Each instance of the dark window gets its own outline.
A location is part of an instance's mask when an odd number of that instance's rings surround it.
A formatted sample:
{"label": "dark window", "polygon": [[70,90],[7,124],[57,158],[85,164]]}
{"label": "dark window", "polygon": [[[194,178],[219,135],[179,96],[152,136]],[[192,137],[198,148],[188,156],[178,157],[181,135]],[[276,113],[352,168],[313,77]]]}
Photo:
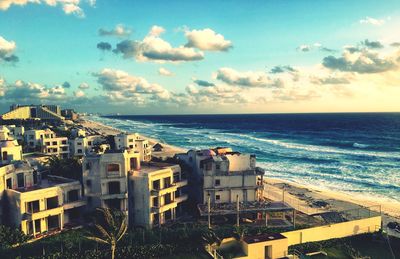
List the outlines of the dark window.
{"label": "dark window", "polygon": [[155,190],[159,190],[160,188],[160,180],[156,180],[152,182],[152,188]]}
{"label": "dark window", "polygon": [[55,216],[49,216],[47,219],[48,224],[48,228],[49,230],[58,229],[59,227],[59,216],[57,215],[53,215]]}
{"label": "dark window", "polygon": [[153,205],[154,207],[158,207],[159,206],[159,202],[157,201],[159,201],[158,197],[153,197]]}
{"label": "dark window", "polygon": [[220,170],[220,165],[218,163],[216,166],[216,170]]}
{"label": "dark window", "polygon": [[83,150],[79,149],[78,148],[77,153],[81,154],[83,152],[81,151]]}
{"label": "dark window", "polygon": [[45,142],[46,147],[47,146],[50,145],[50,142]]}
{"label": "dark window", "polygon": [[58,196],[53,196],[55,197],[48,198],[46,199],[47,209],[51,209],[55,208],[59,206],[58,201]]}
{"label": "dark window", "polygon": [[57,141],[53,141],[52,144],[53,145],[57,145]]}
{"label": "dark window", "polygon": [[39,212],[39,200],[35,200],[37,201],[32,201],[27,203],[27,206],[26,211],[29,213],[34,213]]}
{"label": "dark window", "polygon": [[216,195],[215,198],[217,201],[220,200],[220,195]]}
{"label": "dark window", "polygon": [[171,210],[169,210],[165,212],[164,215],[165,220],[172,220],[172,214]]}
{"label": "dark window", "polygon": [[164,183],[164,188],[167,188],[171,186],[171,179],[172,178],[168,177],[163,179]]}
{"label": "dark window", "polygon": [[119,199],[107,199],[109,200],[105,200],[105,204],[108,208],[113,209],[121,210],[121,200]]}
{"label": "dark window", "polygon": [[86,180],[86,185],[89,187],[91,187],[91,180]]}
{"label": "dark window", "polygon": [[89,170],[91,168],[90,163],[86,163],[86,170]]}
{"label": "dark window", "polygon": [[70,192],[69,190],[67,194],[68,202],[73,202],[78,200],[79,198],[79,191],[77,190],[71,190]]}
{"label": "dark window", "polygon": [[6,151],[5,150],[2,154],[2,160],[7,160],[8,159],[8,155]]}
{"label": "dark window", "polygon": [[66,140],[62,140],[62,144],[67,144],[67,141]]}
{"label": "dark window", "polygon": [[109,182],[108,185],[108,193],[111,194],[119,194],[120,192],[120,182],[118,181],[114,181],[116,182]]}
{"label": "dark window", "polygon": [[33,174],[33,183],[36,184],[37,184],[38,180],[38,175],[36,171],[34,171]]}
{"label": "dark window", "polygon": [[62,147],[61,150],[64,151],[68,151],[68,147]]}
{"label": "dark window", "polygon": [[135,158],[130,158],[130,164],[131,170],[136,169],[138,169],[138,160]]}
{"label": "dark window", "polygon": [[18,175],[17,173],[17,187],[19,188],[24,187],[24,175],[23,173],[19,173]]}
{"label": "dark window", "polygon": [[78,142],[77,145],[80,146],[83,144],[80,142]]}
{"label": "dark window", "polygon": [[119,164],[108,164],[107,167],[107,172],[119,172]]}
{"label": "dark window", "polygon": [[40,222],[41,224],[41,219],[37,219],[36,221],[35,219],[35,229],[36,233],[40,233],[41,231],[41,226]]}
{"label": "dark window", "polygon": [[7,189],[12,189],[12,179],[10,178],[8,179],[7,179],[6,183]]}
{"label": "dark window", "polygon": [[172,203],[172,198],[171,193],[167,193],[169,194],[165,194],[164,197],[164,204],[166,205]]}
{"label": "dark window", "polygon": [[92,141],[88,141],[88,145],[91,146],[92,145]]}
{"label": "dark window", "polygon": [[216,179],[215,182],[215,186],[219,186],[220,184],[220,179]]}

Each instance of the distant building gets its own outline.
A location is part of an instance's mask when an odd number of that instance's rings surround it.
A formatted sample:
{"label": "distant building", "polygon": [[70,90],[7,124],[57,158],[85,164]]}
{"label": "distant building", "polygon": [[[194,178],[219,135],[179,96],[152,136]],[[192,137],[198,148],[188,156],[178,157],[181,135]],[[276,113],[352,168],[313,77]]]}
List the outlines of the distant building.
{"label": "distant building", "polygon": [[137,225],[149,228],[171,222],[183,215],[183,202],[187,200],[188,196],[185,189],[188,183],[179,165],[174,165],[163,163],[157,163],[151,162],[141,164],[140,169],[133,170],[129,175],[129,214],[130,224]]}
{"label": "distant building", "polygon": [[[46,179],[42,179],[40,173],[25,162],[22,162],[0,167],[0,195],[3,201],[7,200],[7,204],[0,204],[7,207],[7,211],[1,213],[9,213],[8,217],[2,214],[2,218],[8,218],[9,222],[3,222],[1,223],[19,227],[24,234],[36,236],[61,230],[65,225],[75,222],[81,218],[83,206],[85,206],[85,202],[82,198],[81,183],[77,181],[55,176],[50,176]],[[4,199],[3,195],[7,195],[7,199]]]}
{"label": "distant building", "polygon": [[97,207],[115,208],[128,214],[128,185],[127,181],[129,172],[140,167],[140,161],[139,154],[131,150],[121,150],[117,151],[107,151],[102,154],[89,154],[83,158],[82,166],[83,168],[83,178],[84,192],[86,197],[88,210],[92,210]]}
{"label": "distant building", "polygon": [[0,126],[0,141],[3,140],[9,140],[11,137],[11,132],[7,126]]}
{"label": "distant building", "polygon": [[140,156],[141,161],[143,161],[147,162],[151,160],[151,147],[148,142],[148,140],[144,139],[138,134],[137,133],[131,134],[125,133],[121,133],[114,136],[115,148],[118,149],[128,148],[138,152]]}
{"label": "distant building", "polygon": [[159,152],[163,151],[164,147],[159,143],[155,144],[153,147],[153,151],[155,152]]}
{"label": "distant building", "polygon": [[4,140],[0,141],[0,165],[8,164],[14,161],[20,161],[22,158],[22,148],[18,143],[16,140]]}
{"label": "distant building", "polygon": [[68,158],[70,153],[69,148],[68,138],[66,137],[55,137],[55,136],[52,138],[42,138],[40,141],[41,151],[44,155],[45,154],[53,156],[56,156],[60,158]]}
{"label": "distant building", "polygon": [[20,143],[22,143],[24,139],[24,136],[25,130],[24,126],[8,125],[7,128],[8,128],[10,132],[10,136],[14,139],[18,141]]}
{"label": "distant building", "polygon": [[61,111],[61,115],[65,117],[65,119],[69,120],[73,120],[73,121],[78,119],[78,114],[72,109],[64,109]]}
{"label": "distant building", "polygon": [[76,137],[72,139],[69,140],[70,150],[71,157],[72,156],[76,156],[80,157],[88,153],[97,151],[94,149],[102,147],[103,145],[103,148],[110,149],[109,145],[107,144],[104,145],[105,138],[100,135],[91,135],[93,136],[80,137]]}
{"label": "distant building", "polygon": [[55,138],[56,136],[55,132],[49,129],[42,130],[32,129],[33,130],[29,130],[25,131],[24,136],[25,141],[27,148],[32,149],[40,149],[41,147],[41,140],[44,139]]}
{"label": "distant building", "polygon": [[56,105],[12,105],[9,112],[4,113],[1,117],[4,120],[24,120],[31,119],[52,120],[64,120],[64,118],[61,114],[60,106]]}

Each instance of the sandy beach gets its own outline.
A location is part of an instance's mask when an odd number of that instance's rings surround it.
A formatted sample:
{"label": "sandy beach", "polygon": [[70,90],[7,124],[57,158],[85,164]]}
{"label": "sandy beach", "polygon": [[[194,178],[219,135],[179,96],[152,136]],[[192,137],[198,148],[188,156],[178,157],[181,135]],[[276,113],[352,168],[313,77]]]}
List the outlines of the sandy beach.
{"label": "sandy beach", "polygon": [[[328,190],[314,186],[306,186],[280,179],[270,178],[265,179],[265,196],[267,199],[279,201],[283,199],[290,205],[303,213],[311,215],[312,214],[330,211],[339,211],[350,210],[368,206],[371,210],[382,212],[384,226],[391,221],[396,221],[400,222],[400,202],[392,202],[376,200],[366,196],[356,196],[335,191]],[[92,129],[102,135],[113,135],[122,132],[121,130],[96,122],[84,118],[78,123],[84,127]],[[143,138],[147,139],[152,146],[160,142],[164,148],[162,152],[153,152],[153,156],[163,158],[171,156],[177,153],[187,152],[186,149],[170,145],[166,143],[162,143],[156,139],[141,135]],[[400,236],[398,233],[390,232],[392,235]]]}

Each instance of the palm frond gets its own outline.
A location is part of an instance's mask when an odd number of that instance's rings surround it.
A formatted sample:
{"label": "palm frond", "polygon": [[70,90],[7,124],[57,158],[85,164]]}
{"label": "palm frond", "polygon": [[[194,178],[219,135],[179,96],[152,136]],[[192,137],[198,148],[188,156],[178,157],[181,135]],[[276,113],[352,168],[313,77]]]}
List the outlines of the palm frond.
{"label": "palm frond", "polygon": [[127,219],[128,218],[124,217],[121,223],[120,228],[116,236],[117,242],[123,237],[126,232],[128,227],[127,223]]}
{"label": "palm frond", "polygon": [[108,244],[110,243],[100,238],[92,236],[85,236],[86,239],[92,240],[97,242],[99,243]]}

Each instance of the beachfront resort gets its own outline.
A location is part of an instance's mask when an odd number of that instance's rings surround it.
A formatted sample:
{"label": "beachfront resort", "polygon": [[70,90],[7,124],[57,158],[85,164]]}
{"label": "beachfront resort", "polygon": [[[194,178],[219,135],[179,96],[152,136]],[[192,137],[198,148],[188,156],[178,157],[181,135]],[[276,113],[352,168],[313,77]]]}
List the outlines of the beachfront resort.
{"label": "beachfront resort", "polygon": [[[256,155],[240,153],[228,147],[213,147],[201,150],[181,150],[133,132],[125,132],[90,121],[71,110],[63,110],[58,106],[34,105],[14,105],[1,117],[0,136],[0,223],[8,228],[19,232],[23,239],[12,241],[8,247],[3,245],[4,255],[26,257],[29,249],[39,252],[37,258],[54,253],[54,258],[80,256],[97,258],[108,255],[109,251],[96,242],[81,241],[69,244],[63,243],[73,233],[84,237],[87,230],[97,226],[96,219],[99,208],[109,213],[106,221],[113,217],[113,224],[122,219],[119,239],[123,240],[117,249],[117,257],[172,258],[182,253],[191,258],[266,258],[270,259],[287,258],[322,258],[328,254],[317,242],[336,242],[357,236],[360,240],[382,232],[382,216],[379,207],[361,207],[339,211],[326,208],[326,202],[322,201],[307,210],[295,203],[285,191],[271,195],[266,180],[266,169],[258,167]],[[133,239],[145,249],[140,256],[126,248]],[[43,245],[43,240],[58,240],[53,247]],[[68,246],[76,248],[75,254],[68,254]],[[381,242],[391,242],[385,239]]]}

